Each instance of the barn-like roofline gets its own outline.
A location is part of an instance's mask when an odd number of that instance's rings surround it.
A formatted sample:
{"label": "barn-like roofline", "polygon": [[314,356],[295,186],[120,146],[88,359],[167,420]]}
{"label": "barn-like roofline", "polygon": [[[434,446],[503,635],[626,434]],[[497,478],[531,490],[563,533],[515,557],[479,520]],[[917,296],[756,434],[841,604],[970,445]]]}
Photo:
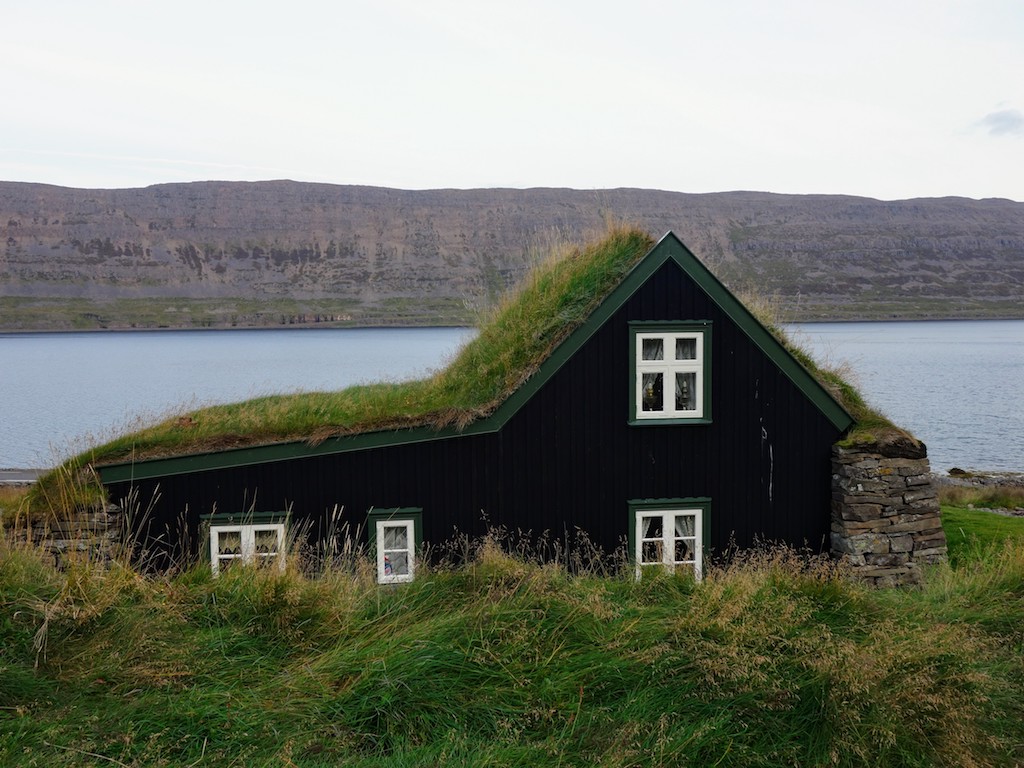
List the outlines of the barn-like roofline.
{"label": "barn-like roofline", "polygon": [[374,431],[331,437],[315,445],[304,440],[107,465],[96,468],[105,484],[309,457],[393,445],[399,445],[495,432],[501,429],[512,417],[658,269],[668,261],[674,261],[777,366],[838,430],[845,433],[856,421],[828,391],[779,341],[699,260],[672,232],[667,232],[636,264],[580,325],[541,362],[536,372],[517,388],[491,413],[461,428],[451,427],[439,429],[428,426]]}

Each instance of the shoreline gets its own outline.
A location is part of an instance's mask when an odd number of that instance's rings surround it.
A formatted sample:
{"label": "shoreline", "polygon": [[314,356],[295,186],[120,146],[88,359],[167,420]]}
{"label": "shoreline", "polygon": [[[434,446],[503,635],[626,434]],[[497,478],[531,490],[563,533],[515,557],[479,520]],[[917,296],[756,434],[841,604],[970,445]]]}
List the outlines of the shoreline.
{"label": "shoreline", "polygon": [[20,469],[10,468],[2,468],[0,471],[0,486],[25,486],[32,485],[42,475],[52,470],[47,469],[31,468]]}
{"label": "shoreline", "polygon": [[[350,330],[460,328],[476,328],[473,324],[456,320],[432,319],[422,323],[399,322],[394,324],[373,320],[366,322],[350,321],[314,323],[215,325],[205,326],[183,325],[134,326],[130,325],[98,326],[91,328],[0,328],[0,336],[63,334],[181,332],[201,332],[280,330]],[[903,316],[853,315],[841,318],[827,317],[790,318],[780,321],[781,326],[802,325],[825,325],[889,323],[996,322],[1024,322],[1024,313],[1019,314],[974,316],[933,314],[918,316]]]}

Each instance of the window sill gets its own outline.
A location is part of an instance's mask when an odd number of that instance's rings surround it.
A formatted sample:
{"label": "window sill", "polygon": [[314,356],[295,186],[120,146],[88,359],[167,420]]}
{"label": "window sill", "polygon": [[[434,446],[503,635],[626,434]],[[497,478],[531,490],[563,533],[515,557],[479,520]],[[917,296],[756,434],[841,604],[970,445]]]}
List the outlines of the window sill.
{"label": "window sill", "polygon": [[629,426],[699,426],[710,425],[713,423],[711,418],[678,418],[636,419],[634,418],[627,421]]}

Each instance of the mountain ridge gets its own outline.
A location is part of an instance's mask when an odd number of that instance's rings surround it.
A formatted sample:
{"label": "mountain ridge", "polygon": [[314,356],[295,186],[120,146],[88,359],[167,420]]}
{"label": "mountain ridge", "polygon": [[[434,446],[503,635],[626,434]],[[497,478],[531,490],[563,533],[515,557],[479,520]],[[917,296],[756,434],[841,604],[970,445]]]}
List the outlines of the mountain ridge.
{"label": "mountain ridge", "polygon": [[416,190],[275,180],[256,182],[191,181],[130,189],[78,189],[25,182],[0,182],[0,331],[137,327],[253,327],[287,324],[437,324],[470,323],[554,244],[600,235],[608,221],[627,221],[658,237],[671,229],[734,291],[754,290],[778,303],[785,320],[981,317],[1024,317],[1024,203],[997,198],[944,197],[889,201],[846,195],[800,195],[752,191],[688,193],[630,188],[583,190],[550,187]]}

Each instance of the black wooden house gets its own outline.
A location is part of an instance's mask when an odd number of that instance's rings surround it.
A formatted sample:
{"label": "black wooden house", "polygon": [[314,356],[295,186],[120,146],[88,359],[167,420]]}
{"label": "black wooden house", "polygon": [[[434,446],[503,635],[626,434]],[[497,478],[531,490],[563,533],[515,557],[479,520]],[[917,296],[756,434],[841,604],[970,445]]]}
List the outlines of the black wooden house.
{"label": "black wooden house", "polygon": [[625,544],[638,565],[658,563],[701,571],[703,558],[734,545],[745,548],[762,539],[827,550],[830,521],[830,447],[852,426],[852,417],[671,232],[643,257],[585,320],[541,362],[536,372],[490,413],[460,429],[421,427],[336,436],[317,444],[294,442],[99,467],[101,479],[113,501],[133,497],[148,511],[137,532],[152,550],[171,553],[188,541],[208,540],[215,568],[234,558],[277,557],[287,525],[321,537],[337,512],[371,544],[382,582],[413,578],[415,546],[422,542],[440,543],[458,532],[477,536],[489,526],[569,538],[579,529],[607,551]]}

